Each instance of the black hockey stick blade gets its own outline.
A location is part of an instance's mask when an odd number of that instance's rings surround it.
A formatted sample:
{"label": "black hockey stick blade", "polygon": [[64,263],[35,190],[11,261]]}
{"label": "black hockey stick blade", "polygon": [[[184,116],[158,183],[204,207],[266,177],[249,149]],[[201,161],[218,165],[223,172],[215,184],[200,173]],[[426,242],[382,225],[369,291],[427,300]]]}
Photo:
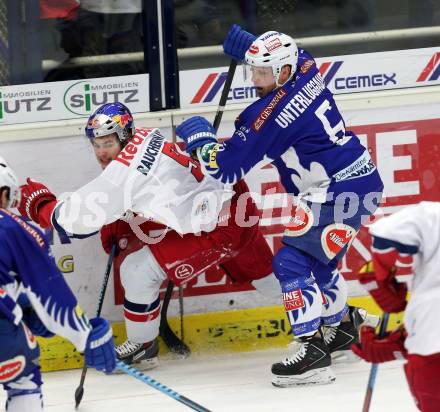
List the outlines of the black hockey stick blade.
{"label": "black hockey stick blade", "polygon": [[[107,287],[109,278],[114,256],[116,252],[117,244],[113,243],[108,259],[103,281],[101,288],[96,311],[96,316],[100,316]],[[87,372],[87,367],[84,360],[84,365],[82,371],[79,386],[76,388],[74,396],[75,396],[75,409],[78,409],[80,403],[83,397],[84,393],[84,384]]]}
{"label": "black hockey stick blade", "polygon": [[170,351],[174,353],[178,354],[184,357],[188,357],[191,352],[190,348],[176,335],[168,324],[167,315],[168,306],[171,298],[174,286],[173,282],[169,280],[167,287],[164,298],[161,311],[161,320],[159,330],[160,335]]}

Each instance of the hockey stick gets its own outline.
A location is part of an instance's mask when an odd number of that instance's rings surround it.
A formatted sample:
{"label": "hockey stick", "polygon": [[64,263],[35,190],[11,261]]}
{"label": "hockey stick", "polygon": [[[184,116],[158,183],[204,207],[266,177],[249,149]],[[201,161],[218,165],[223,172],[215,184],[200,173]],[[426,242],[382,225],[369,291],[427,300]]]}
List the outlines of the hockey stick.
{"label": "hockey stick", "polygon": [[180,339],[177,336],[172,330],[168,323],[167,316],[167,312],[170,300],[173,292],[174,284],[171,280],[169,280],[162,305],[161,312],[161,318],[160,325],[159,329],[160,335],[167,346],[171,352],[179,354],[185,357],[189,356],[191,352],[189,347]]}
{"label": "hockey stick", "polygon": [[182,403],[192,409],[199,412],[211,412],[210,410],[182,395],[145,374],[130,366],[121,361],[117,361],[116,365],[118,369],[135,378],[158,390],[168,396]]}
{"label": "hockey stick", "polygon": [[222,118],[223,113],[227,100],[229,92],[235,72],[237,65],[237,61],[233,59],[231,60],[224,85],[220,99],[219,104],[214,121],[213,126],[217,132]]}
{"label": "hockey stick", "polygon": [[[100,316],[106,291],[109,278],[114,256],[116,251],[117,246],[116,243],[113,243],[108,259],[103,281],[101,288],[100,294],[98,299],[98,303],[96,311],[96,316]],[[77,409],[82,399],[84,392],[84,382],[86,377],[87,371],[87,367],[85,363],[82,370],[79,386],[75,389],[75,409]]]}
{"label": "hockey stick", "polygon": [[[364,400],[362,412],[368,412],[369,410],[375,382],[378,369],[378,364],[372,364],[371,367],[367,388]],[[385,312],[383,318],[380,328],[379,333],[379,337],[384,337],[386,333],[386,329],[388,324],[390,314]]]}
{"label": "hockey stick", "polygon": [[[161,310],[160,335],[168,347],[171,352],[181,354],[189,357],[190,351],[189,347],[184,343],[182,339],[179,339],[169,326],[167,319],[167,312],[174,286],[173,282],[169,279]],[[216,131],[217,131],[220,124],[227,99],[237,65],[237,60],[231,59],[225,82],[223,88],[213,125]],[[183,330],[182,335],[183,337]]]}

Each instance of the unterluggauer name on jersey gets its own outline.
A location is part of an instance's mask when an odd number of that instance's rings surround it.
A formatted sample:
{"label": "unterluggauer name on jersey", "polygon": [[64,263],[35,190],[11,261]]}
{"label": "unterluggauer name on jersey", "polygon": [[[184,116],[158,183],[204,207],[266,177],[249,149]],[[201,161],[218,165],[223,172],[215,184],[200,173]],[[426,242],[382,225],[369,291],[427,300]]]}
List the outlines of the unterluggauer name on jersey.
{"label": "unterluggauer name on jersey", "polygon": [[297,92],[286,105],[283,110],[279,113],[275,119],[275,121],[280,127],[285,128],[299,117],[325,89],[326,87],[320,74],[318,73],[302,87],[301,91]]}

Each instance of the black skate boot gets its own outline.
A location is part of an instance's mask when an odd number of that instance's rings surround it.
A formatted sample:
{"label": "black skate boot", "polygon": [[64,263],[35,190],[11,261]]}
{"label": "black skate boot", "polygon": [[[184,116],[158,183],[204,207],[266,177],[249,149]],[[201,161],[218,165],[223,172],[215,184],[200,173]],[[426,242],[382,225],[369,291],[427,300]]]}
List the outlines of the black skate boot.
{"label": "black skate boot", "polygon": [[375,327],[379,322],[380,318],[376,316],[368,314],[365,309],[349,306],[349,321],[344,321],[336,326],[327,326],[323,327],[324,341],[330,352],[333,361],[337,363],[340,362],[354,362],[360,360],[351,350],[351,346],[359,342],[359,329],[362,325],[366,325]]}
{"label": "black skate boot", "polygon": [[127,340],[122,344],[115,347],[117,359],[129,365],[134,365],[140,370],[146,370],[155,368],[158,364],[158,357],[157,357],[159,350],[158,340],[156,339],[151,342],[143,343],[134,343],[128,340]]}
{"label": "black skate boot", "polygon": [[303,337],[297,338],[294,342],[296,348],[294,348],[295,352],[293,356],[282,361],[282,362],[273,364],[271,370],[273,375],[272,384],[278,387],[287,387],[299,385],[324,384],[330,383],[335,380],[334,374],[330,367],[331,363],[331,356],[322,338],[317,336]]}

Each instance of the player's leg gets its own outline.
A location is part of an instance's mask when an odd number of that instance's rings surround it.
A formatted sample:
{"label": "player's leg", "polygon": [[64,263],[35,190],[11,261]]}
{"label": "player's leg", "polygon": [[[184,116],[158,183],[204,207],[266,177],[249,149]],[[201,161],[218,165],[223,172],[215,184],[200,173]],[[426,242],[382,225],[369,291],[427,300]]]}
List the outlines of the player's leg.
{"label": "player's leg", "polygon": [[294,385],[317,384],[324,384],[334,381],[334,375],[330,367],[331,363],[330,354],[319,331],[321,322],[322,304],[322,294],[312,274],[312,268],[317,259],[297,249],[290,247],[283,247],[275,256],[273,262],[273,269],[280,283],[283,297],[284,305],[295,339],[294,354],[290,357],[272,366],[272,372],[274,376],[272,382],[276,386],[284,387]]}
{"label": "player's leg", "polygon": [[160,317],[160,304],[159,289],[166,276],[147,246],[126,256],[120,267],[121,282],[125,290],[124,301],[124,317],[127,335],[127,340],[116,348],[117,357],[129,364],[141,362],[141,369],[150,369],[158,365],[157,355],[159,350],[157,338],[159,333]]}
{"label": "player's leg", "polygon": [[22,322],[17,326],[13,324],[7,319],[0,317],[0,381],[7,393],[6,411],[11,412],[39,412],[43,410],[43,404],[41,388],[42,383],[39,364],[39,349],[37,341],[28,328]]}
{"label": "player's leg", "polygon": [[436,352],[436,354],[424,356],[415,354],[410,354],[408,357],[408,361],[404,367],[410,389],[419,409],[424,412],[437,412],[440,404],[440,381],[438,378],[440,374],[440,354]]}

